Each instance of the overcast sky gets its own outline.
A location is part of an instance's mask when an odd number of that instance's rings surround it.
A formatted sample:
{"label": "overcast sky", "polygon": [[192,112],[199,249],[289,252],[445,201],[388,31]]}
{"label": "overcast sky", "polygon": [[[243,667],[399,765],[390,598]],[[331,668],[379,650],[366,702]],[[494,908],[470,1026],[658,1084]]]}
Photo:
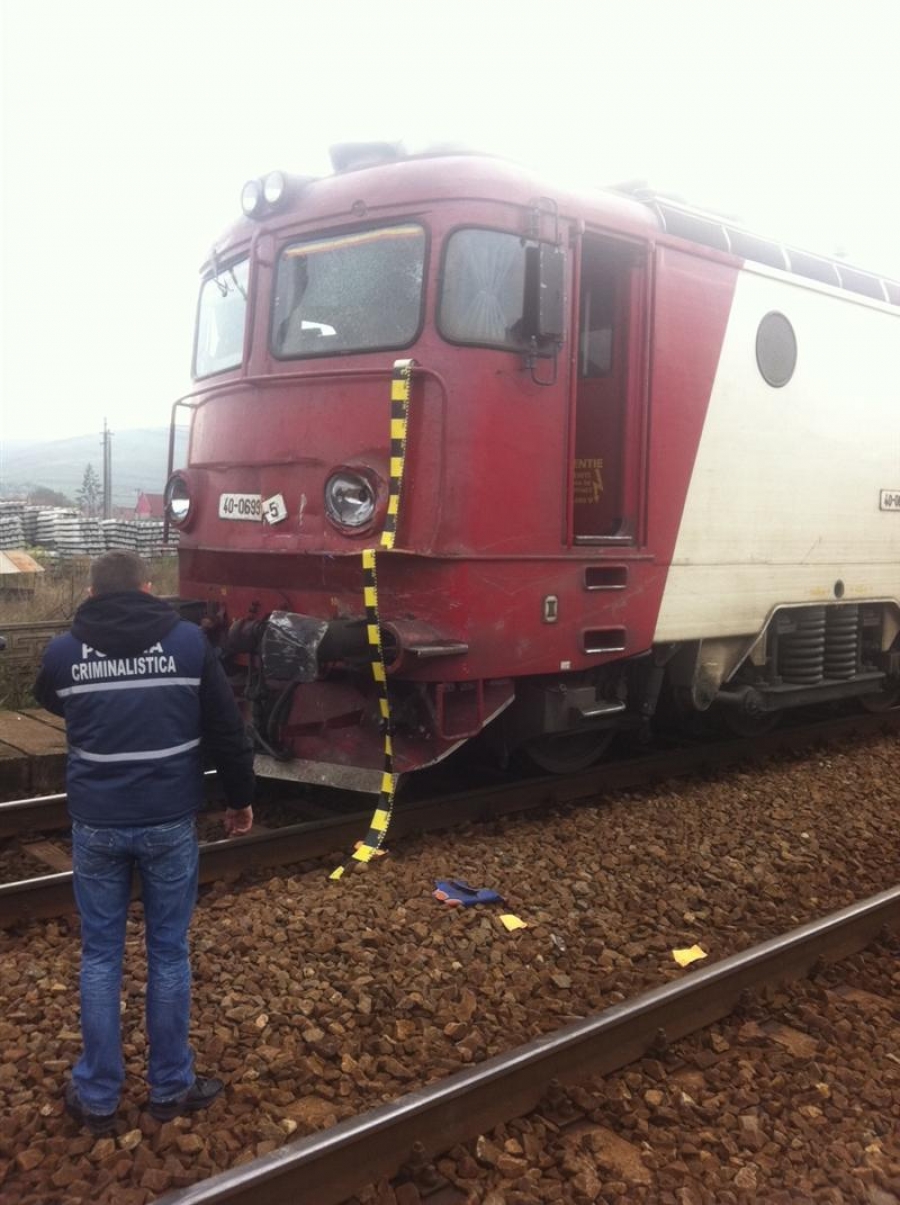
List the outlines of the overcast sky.
{"label": "overcast sky", "polygon": [[99,431],[106,416],[113,428],[165,425],[173,399],[187,390],[198,267],[216,236],[238,214],[241,183],[274,167],[305,173],[327,172],[329,144],[357,139],[404,140],[410,148],[450,139],[511,156],[566,182],[600,184],[640,178],[701,205],[735,214],[760,232],[900,278],[900,236],[897,229],[897,49],[900,39],[898,0],[720,0],[716,2],[568,0],[342,1],[320,0],[2,0],[2,437],[53,437]]}

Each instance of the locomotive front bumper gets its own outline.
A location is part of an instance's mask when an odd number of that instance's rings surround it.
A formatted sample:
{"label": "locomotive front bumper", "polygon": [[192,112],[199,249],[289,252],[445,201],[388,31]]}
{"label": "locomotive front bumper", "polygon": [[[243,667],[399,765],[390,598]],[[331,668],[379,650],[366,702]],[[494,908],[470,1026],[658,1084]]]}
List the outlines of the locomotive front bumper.
{"label": "locomotive front bumper", "polygon": [[[248,625],[253,629],[249,642],[260,654],[265,677],[276,681],[313,682],[329,665],[368,662],[379,655],[379,645],[373,644],[371,631],[364,620],[346,619],[327,620],[291,612],[279,611],[271,614],[266,620]],[[441,658],[464,656],[468,651],[467,643],[445,637],[429,625],[412,620],[386,622],[379,630],[380,653],[388,673],[395,673],[416,663]],[[248,643],[240,637],[249,626],[245,623],[229,636],[229,647],[237,649]]]}
{"label": "locomotive front bumper", "polygon": [[[380,790],[384,760],[384,726],[373,667],[383,660],[388,675],[395,773],[405,773],[435,763],[478,732],[512,700],[511,681],[470,681],[459,673],[459,661],[468,651],[467,643],[446,637],[428,625],[414,620],[389,621],[377,628],[360,619],[324,619],[282,610],[260,620],[240,620],[231,627],[223,650],[228,657],[249,653],[248,690],[243,703],[257,748],[256,768],[259,775],[370,792]],[[447,677],[434,671],[433,662],[447,659]]]}

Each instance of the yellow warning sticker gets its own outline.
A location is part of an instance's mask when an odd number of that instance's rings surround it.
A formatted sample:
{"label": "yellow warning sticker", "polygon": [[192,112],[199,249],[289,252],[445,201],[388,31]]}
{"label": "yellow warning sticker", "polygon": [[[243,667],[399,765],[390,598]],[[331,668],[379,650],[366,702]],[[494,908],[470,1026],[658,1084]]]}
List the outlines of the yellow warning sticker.
{"label": "yellow warning sticker", "polygon": [[603,493],[603,481],[602,472],[604,463],[602,458],[577,458],[574,465],[574,505],[585,505],[599,502]]}

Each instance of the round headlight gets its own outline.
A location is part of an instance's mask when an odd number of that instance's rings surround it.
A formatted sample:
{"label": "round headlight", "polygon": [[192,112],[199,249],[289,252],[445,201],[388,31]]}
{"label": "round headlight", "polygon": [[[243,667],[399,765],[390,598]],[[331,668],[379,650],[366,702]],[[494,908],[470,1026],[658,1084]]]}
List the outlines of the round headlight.
{"label": "round headlight", "polygon": [[326,511],[330,519],[340,526],[354,529],[362,527],[369,523],[374,515],[376,498],[374,491],[369,481],[361,475],[347,470],[342,470],[333,474],[326,483],[324,500]]}
{"label": "round headlight", "polygon": [[164,493],[164,501],[166,514],[170,522],[178,526],[183,525],[188,519],[191,508],[191,502],[190,491],[186,479],[180,474],[174,474],[167,482]]}
{"label": "round headlight", "polygon": [[245,215],[252,216],[257,213],[262,204],[263,194],[262,186],[259,180],[250,180],[243,187],[241,194],[241,206]]}
{"label": "round headlight", "polygon": [[274,171],[267,174],[263,182],[263,195],[267,204],[274,207],[282,198],[285,192],[286,186],[286,179],[284,173],[280,171]]}

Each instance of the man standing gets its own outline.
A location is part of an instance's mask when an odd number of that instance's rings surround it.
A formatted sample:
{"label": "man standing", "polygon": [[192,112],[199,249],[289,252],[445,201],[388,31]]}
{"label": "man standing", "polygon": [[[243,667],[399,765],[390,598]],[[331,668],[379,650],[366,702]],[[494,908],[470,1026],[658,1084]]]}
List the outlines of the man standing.
{"label": "man standing", "polygon": [[187,933],[197,894],[199,856],[194,816],[203,801],[203,755],[209,756],[218,771],[227,802],[225,830],[234,835],[250,832],[252,824],[252,751],[226,676],[204,634],[151,592],[146,566],[135,553],[112,550],[91,563],[89,599],[77,609],[70,632],[49,642],[34,691],[39,704],[65,718],[68,744],[67,797],[73,824],[73,881],[82,929],[81,1012],[83,1051],[64,1094],[67,1112],[96,1135],[113,1130],[124,1076],[120,1026],[120,997],[126,926],[133,867],[141,873],[148,971],[146,1014],[149,1049],[149,1112],[161,1121],[207,1106],[224,1089],[221,1080],[195,1075],[189,1042],[190,970]]}

